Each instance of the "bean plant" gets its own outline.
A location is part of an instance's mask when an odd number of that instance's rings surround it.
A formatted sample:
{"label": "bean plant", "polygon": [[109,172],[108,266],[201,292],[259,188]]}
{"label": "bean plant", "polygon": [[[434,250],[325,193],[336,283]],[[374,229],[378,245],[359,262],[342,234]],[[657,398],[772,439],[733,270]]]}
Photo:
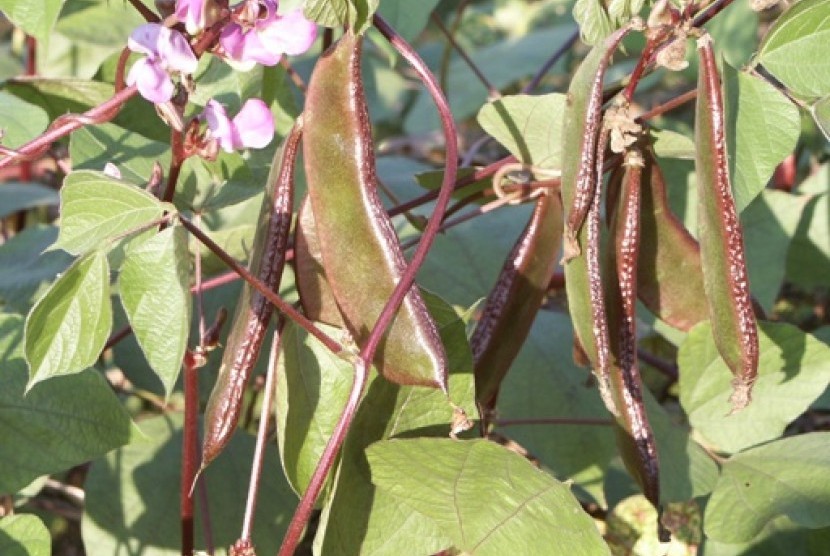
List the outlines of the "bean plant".
{"label": "bean plant", "polygon": [[830,1],[826,0],[422,0],[127,0],[0,0],[0,331],[0,554],[379,555],[825,554],[830,543],[830,304],[830,169]]}

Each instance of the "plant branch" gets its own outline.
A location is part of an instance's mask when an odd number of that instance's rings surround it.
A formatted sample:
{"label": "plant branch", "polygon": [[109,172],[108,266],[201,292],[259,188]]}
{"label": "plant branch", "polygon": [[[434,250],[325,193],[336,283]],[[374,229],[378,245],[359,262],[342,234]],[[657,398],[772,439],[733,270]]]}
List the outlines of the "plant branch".
{"label": "plant branch", "polygon": [[295,322],[317,339],[328,349],[334,353],[339,353],[343,351],[342,346],[336,341],[323,332],[289,303],[284,300],[260,280],[249,272],[247,268],[237,262],[207,235],[181,214],[178,217],[183,226],[227,265],[286,316]]}
{"label": "plant branch", "polygon": [[129,2],[140,14],[148,23],[158,23],[161,21],[160,17],[151,10],[139,0],[128,0]]}
{"label": "plant branch", "polygon": [[530,81],[522,88],[521,93],[526,94],[531,92],[537,88],[546,74],[575,44],[579,37],[579,31],[577,28],[556,51],[551,56],[540,68]]}
{"label": "plant branch", "polygon": [[467,53],[455,39],[454,35],[447,29],[435,12],[432,12],[430,17],[433,22],[444,35],[452,47],[461,57],[478,79],[484,86],[487,90],[489,100],[501,98],[501,92],[493,85]]}
{"label": "plant branch", "polygon": [[684,104],[693,100],[697,97],[697,89],[693,89],[647,111],[639,115],[635,120],[639,123],[655,118]]}
{"label": "plant branch", "polygon": [[198,366],[197,357],[189,350],[185,355],[183,367],[184,393],[185,400],[182,455],[181,466],[180,493],[181,545],[181,552],[183,556],[192,556],[194,549],[194,507],[191,488],[198,468],[199,452],[198,426],[199,406],[198,377]]}

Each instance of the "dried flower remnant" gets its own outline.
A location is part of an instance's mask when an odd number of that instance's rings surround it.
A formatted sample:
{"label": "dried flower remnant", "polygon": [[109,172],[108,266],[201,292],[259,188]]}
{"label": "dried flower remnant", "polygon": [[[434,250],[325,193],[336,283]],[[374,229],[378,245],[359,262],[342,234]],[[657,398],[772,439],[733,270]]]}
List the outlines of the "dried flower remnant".
{"label": "dried flower remnant", "polygon": [[169,101],[173,96],[175,89],[170,73],[191,74],[197,70],[198,61],[185,37],[177,31],[158,24],[150,23],[138,26],[128,38],[128,49],[146,55],[132,66],[126,80],[129,85],[136,85],[141,96],[153,103],[159,104]]}
{"label": "dried flower remnant", "polygon": [[635,121],[630,112],[630,105],[622,99],[622,101],[611,107],[606,112],[603,125],[610,130],[610,148],[613,153],[621,153],[625,152],[627,148],[636,142],[642,130],[642,126]]}
{"label": "dried flower remnant", "polygon": [[219,39],[220,53],[233,65],[242,70],[251,69],[257,63],[269,66],[277,65],[284,54],[291,55],[298,55],[308,50],[316,38],[317,28],[315,24],[304,17],[300,9],[293,10],[283,15],[277,13],[278,3],[274,0],[246,0],[244,7],[235,14],[233,22],[224,27]]}
{"label": "dried flower remnant", "polygon": [[208,101],[204,113],[209,129],[209,139],[215,139],[221,148],[227,152],[231,152],[245,148],[263,148],[270,143],[274,135],[274,123],[272,113],[261,99],[248,99],[233,119],[228,118],[226,111],[223,105],[214,100]]}

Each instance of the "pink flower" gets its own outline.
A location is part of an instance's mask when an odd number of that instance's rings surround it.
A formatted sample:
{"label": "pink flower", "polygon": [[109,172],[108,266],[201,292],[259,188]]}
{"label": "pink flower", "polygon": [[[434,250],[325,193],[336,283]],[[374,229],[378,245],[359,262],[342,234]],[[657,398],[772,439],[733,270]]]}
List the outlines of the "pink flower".
{"label": "pink flower", "polygon": [[206,0],[176,0],[175,15],[180,22],[183,22],[188,33],[194,35],[206,27],[206,13],[205,6]]}
{"label": "pink flower", "polygon": [[223,105],[214,100],[210,100],[205,107],[204,116],[207,121],[210,137],[216,139],[223,150],[230,152],[244,148],[263,148],[270,143],[274,135],[274,125],[272,113],[261,99],[248,99],[235,117],[230,121]]}
{"label": "pink flower", "polygon": [[225,26],[220,36],[219,42],[226,57],[242,69],[251,69],[257,62],[268,66],[277,65],[283,54],[292,55],[301,54],[310,48],[316,38],[317,30],[316,25],[304,17],[301,10],[297,9],[283,15],[277,15],[277,0],[246,0],[247,5],[235,22]]}
{"label": "pink flower", "polygon": [[127,76],[127,84],[136,85],[140,94],[146,99],[157,104],[169,101],[174,92],[174,85],[168,72],[180,72],[189,74],[195,72],[198,62],[184,36],[177,31],[156,24],[148,23],[136,28],[128,39],[128,49],[146,55],[135,63]]}

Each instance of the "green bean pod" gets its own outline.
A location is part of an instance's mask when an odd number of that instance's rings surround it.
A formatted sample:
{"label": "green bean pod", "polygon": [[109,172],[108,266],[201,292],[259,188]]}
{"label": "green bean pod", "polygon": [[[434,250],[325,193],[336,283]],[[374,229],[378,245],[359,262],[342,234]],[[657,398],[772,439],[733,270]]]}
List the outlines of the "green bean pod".
{"label": "green bean pod", "polygon": [[304,313],[309,319],[344,328],[345,326],[332,291],[325,274],[321,251],[314,215],[307,195],[302,201],[298,210],[294,239],[294,257],[295,281]]}
{"label": "green bean pod", "polygon": [[488,297],[480,319],[470,340],[473,355],[477,397],[483,409],[492,409],[495,405],[500,385],[524,342],[542,302],[554,271],[561,242],[563,225],[561,201],[557,193],[545,193],[539,197],[527,225],[506,259],[495,286]]}
{"label": "green bean pod", "polygon": [[698,226],[704,283],[714,338],[717,348],[733,375],[732,413],[738,411],[750,403],[752,387],[757,376],[759,352],[757,326],[754,315],[744,251],[742,232],[731,188],[726,144],[722,90],[710,35],[704,35],[698,41],[700,68],[695,123],[696,155],[696,171],[698,183]]}
{"label": "green bean pod", "polygon": [[[359,345],[365,342],[406,267],[406,263],[395,231],[378,195],[371,127],[360,74],[361,38],[349,31],[318,60],[308,86],[305,110],[304,158],[310,198],[326,275],[344,321]],[[430,386],[446,390],[447,372],[446,356],[435,324],[428,312],[417,288],[413,287],[406,296],[400,310],[381,343],[374,361],[385,378],[400,384]]]}
{"label": "green bean pod", "polygon": [[[217,379],[205,410],[202,469],[215,459],[228,443],[238,424],[244,390],[259,354],[274,307],[260,294],[244,283],[224,351]],[[284,267],[293,210],[294,180],[294,166],[302,133],[302,123],[298,122],[275,154],[272,165],[250,256],[249,271],[273,290],[278,290]]]}

